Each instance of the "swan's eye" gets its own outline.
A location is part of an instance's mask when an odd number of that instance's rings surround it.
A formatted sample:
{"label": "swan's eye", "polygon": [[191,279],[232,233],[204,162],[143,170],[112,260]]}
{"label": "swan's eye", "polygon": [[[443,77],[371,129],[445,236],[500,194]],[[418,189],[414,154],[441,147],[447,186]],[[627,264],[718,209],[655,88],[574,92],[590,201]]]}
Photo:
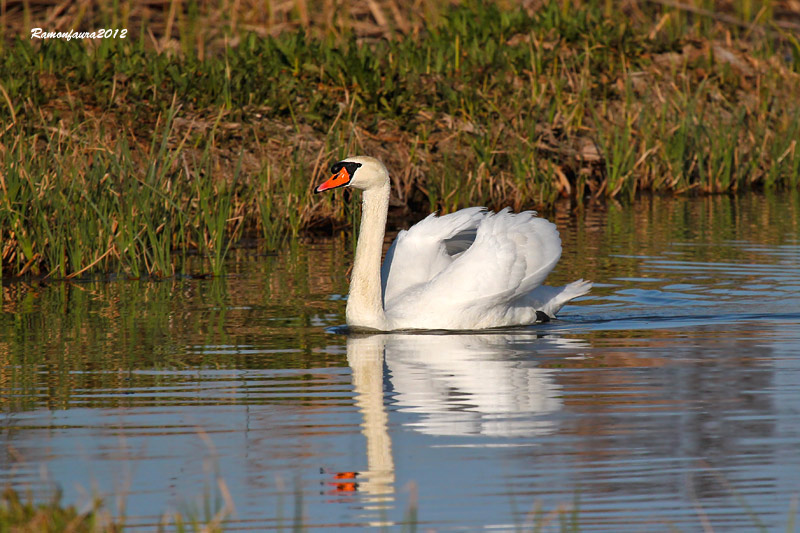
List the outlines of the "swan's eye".
{"label": "swan's eye", "polygon": [[344,167],[351,179],[353,175],[358,168],[362,166],[362,163],[350,162],[337,162],[331,166],[330,170],[332,175],[338,174]]}

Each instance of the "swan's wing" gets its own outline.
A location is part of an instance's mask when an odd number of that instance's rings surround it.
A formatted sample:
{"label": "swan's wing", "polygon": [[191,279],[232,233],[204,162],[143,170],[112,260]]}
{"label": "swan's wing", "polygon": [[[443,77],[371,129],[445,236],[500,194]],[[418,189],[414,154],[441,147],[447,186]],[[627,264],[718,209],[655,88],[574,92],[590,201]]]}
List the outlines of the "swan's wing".
{"label": "swan's wing", "polygon": [[438,284],[458,287],[458,292],[451,297],[463,301],[479,301],[483,299],[495,299],[499,301],[508,301],[528,293],[542,283],[557,264],[561,254],[561,243],[558,231],[554,224],[529,212],[515,214],[506,209],[498,213],[487,216],[479,228],[474,244],[434,281]]}
{"label": "swan's wing", "polygon": [[477,234],[477,224],[476,227],[471,227],[458,232],[450,238],[444,239],[445,250],[448,255],[454,258],[468,249],[475,241]]}
{"label": "swan's wing", "polygon": [[540,285],[554,268],[561,256],[561,241],[555,225],[531,212],[513,214],[506,209],[498,213],[486,215],[478,227],[476,237],[472,245],[424,285],[413,287],[398,296],[392,301],[386,300],[388,317],[407,323],[413,315],[422,324],[443,314],[451,313],[454,327],[460,322],[479,325],[484,322],[497,321],[498,317],[488,316],[498,313],[514,312],[514,300],[527,294]]}
{"label": "swan's wing", "polygon": [[486,215],[484,207],[472,207],[439,217],[433,214],[413,226],[409,230],[400,232],[387,252],[381,271],[381,278],[384,300],[388,301],[412,287],[429,281],[446,268],[461,254],[471,246],[476,237],[479,224]]}

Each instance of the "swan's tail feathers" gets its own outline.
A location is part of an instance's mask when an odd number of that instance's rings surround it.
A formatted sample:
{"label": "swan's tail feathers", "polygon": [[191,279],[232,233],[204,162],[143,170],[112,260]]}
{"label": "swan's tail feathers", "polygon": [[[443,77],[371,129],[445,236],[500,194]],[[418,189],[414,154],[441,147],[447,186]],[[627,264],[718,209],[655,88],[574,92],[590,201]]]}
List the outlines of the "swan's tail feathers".
{"label": "swan's tail feathers", "polygon": [[556,289],[549,296],[547,300],[539,303],[535,308],[542,311],[554,318],[563,306],[574,299],[587,294],[591,290],[593,283],[587,280],[580,279],[565,286],[556,288],[543,286],[539,289]]}

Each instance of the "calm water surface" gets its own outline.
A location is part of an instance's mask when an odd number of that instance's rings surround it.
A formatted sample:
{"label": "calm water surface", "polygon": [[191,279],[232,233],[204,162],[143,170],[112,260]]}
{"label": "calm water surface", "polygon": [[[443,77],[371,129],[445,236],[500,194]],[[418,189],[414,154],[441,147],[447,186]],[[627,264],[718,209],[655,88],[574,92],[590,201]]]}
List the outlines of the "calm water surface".
{"label": "calm water surface", "polygon": [[610,207],[577,214],[555,213],[566,251],[550,282],[558,285],[583,276],[597,282],[590,295],[564,308],[559,321],[529,328],[467,335],[400,335],[348,336],[341,334],[351,245],[345,237],[288,246],[277,256],[241,251],[224,279],[158,282],[13,283],[4,285],[0,326],[0,404],[3,410],[0,443],[0,483],[46,498],[59,486],[67,503],[85,504],[94,495],[104,496],[108,507],[138,529],[155,529],[166,512],[178,511],[199,517],[225,509],[230,530],[306,527],[388,529],[411,521],[423,530],[517,530],[538,521],[545,531],[560,531],[557,510],[579,509],[565,515],[584,531],[787,531],[800,493],[800,196],[789,194],[766,197],[643,200],[633,208]]}

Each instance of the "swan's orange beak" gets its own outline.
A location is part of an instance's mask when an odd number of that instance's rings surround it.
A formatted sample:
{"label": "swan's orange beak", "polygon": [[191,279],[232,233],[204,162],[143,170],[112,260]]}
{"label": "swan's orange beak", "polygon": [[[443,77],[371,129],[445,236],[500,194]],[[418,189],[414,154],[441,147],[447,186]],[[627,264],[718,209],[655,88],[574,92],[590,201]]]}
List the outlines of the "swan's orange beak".
{"label": "swan's orange beak", "polygon": [[347,185],[351,181],[352,177],[349,173],[346,167],[342,167],[338,172],[316,188],[314,193],[317,193],[333,189]]}

